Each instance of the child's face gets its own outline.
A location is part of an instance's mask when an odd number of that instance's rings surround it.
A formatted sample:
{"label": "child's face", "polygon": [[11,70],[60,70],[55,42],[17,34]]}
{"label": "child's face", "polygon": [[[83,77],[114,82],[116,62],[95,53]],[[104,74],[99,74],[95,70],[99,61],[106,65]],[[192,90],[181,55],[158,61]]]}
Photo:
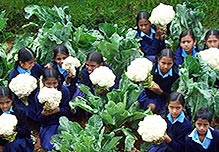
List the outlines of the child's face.
{"label": "child's face", "polygon": [[4,111],[8,111],[10,108],[12,104],[12,100],[10,98],[6,97],[2,97],[1,99],[0,97],[0,108]]}
{"label": "child's face", "polygon": [[100,66],[101,65],[96,62],[92,61],[86,61],[86,68],[88,71],[88,73],[92,73],[94,70]]}
{"label": "child's face", "polygon": [[218,48],[219,46],[219,39],[214,35],[210,35],[206,41],[205,40],[205,44],[206,44],[208,48]]}
{"label": "child's face", "polygon": [[54,56],[54,61],[59,65],[61,66],[63,62],[63,60],[65,60],[68,56],[69,55],[58,53],[57,54],[55,58]]}
{"label": "child's face", "polygon": [[33,59],[29,61],[23,62],[20,61],[20,63],[19,61],[20,65],[23,69],[30,70],[33,68],[34,64],[34,57]]}
{"label": "child's face", "polygon": [[192,49],[193,47],[196,43],[196,41],[192,39],[193,38],[189,35],[185,35],[187,36],[182,37],[180,41],[180,46],[185,50],[188,55],[192,55]]}
{"label": "child's face", "polygon": [[161,57],[158,61],[159,66],[160,64],[160,69],[163,75],[164,74],[166,73],[172,68],[173,64],[173,59],[169,57],[163,56],[165,57]]}
{"label": "child's face", "polygon": [[143,32],[149,35],[150,33],[151,24],[150,23],[147,19],[140,19],[138,22],[138,28]]}
{"label": "child's face", "polygon": [[171,115],[173,120],[174,120],[179,116],[183,109],[183,108],[182,104],[178,101],[170,101],[168,107],[169,112]]}
{"label": "child's face", "polygon": [[57,88],[58,86],[58,80],[55,78],[49,78],[45,80],[44,85],[49,88]]}
{"label": "child's face", "polygon": [[198,118],[196,122],[195,121],[195,126],[199,135],[206,135],[207,131],[210,126],[210,124],[207,119]]}

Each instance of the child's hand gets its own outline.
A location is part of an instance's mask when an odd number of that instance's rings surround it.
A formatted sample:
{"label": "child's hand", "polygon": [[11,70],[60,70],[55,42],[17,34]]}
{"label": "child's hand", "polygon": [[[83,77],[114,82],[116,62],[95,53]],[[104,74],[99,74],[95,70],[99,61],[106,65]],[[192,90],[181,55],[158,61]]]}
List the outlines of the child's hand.
{"label": "child's hand", "polygon": [[58,107],[52,110],[43,110],[41,113],[42,115],[47,116],[54,114],[60,111],[60,108]]}
{"label": "child's hand", "polygon": [[147,88],[150,90],[159,95],[160,95],[164,92],[163,91],[159,86],[158,84],[154,82],[154,83],[153,87]]}
{"label": "child's hand", "polygon": [[166,34],[166,30],[162,30],[158,28],[157,29],[155,34],[155,38],[158,39],[162,40]]}
{"label": "child's hand", "polygon": [[76,77],[76,75],[74,75],[68,72],[68,73],[65,80],[66,83],[70,83],[72,81],[70,80]]}
{"label": "child's hand", "polygon": [[43,67],[48,68],[52,68],[52,65],[49,63],[48,63]]}

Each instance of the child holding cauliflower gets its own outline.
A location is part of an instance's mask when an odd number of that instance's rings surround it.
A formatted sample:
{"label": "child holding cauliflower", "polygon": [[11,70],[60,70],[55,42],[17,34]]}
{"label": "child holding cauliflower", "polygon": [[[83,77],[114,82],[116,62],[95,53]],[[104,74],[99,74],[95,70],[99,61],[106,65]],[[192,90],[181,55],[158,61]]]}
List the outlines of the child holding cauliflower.
{"label": "child holding cauliflower", "polygon": [[62,115],[63,116],[69,117],[71,113],[69,104],[70,98],[70,94],[68,89],[63,85],[61,83],[59,80],[59,76],[58,71],[52,68],[46,68],[43,73],[43,75],[42,82],[44,86],[43,87],[36,95],[36,99],[38,111],[38,117],[41,123],[40,127],[40,131],[39,133],[41,145],[45,150],[52,150],[53,146],[50,142],[53,135],[58,133],[59,119]]}
{"label": "child holding cauliflower", "polygon": [[172,92],[168,98],[167,101],[168,113],[166,117],[167,127],[166,133],[161,140],[160,139],[161,144],[154,144],[149,148],[148,152],[184,152],[185,150],[185,136],[193,129],[189,120],[185,115],[183,111],[183,110],[185,106],[185,101],[183,95],[177,92]]}
{"label": "child holding cauliflower", "polygon": [[17,108],[13,102],[13,97],[12,93],[9,88],[5,87],[0,87],[0,151],[9,152],[15,151],[18,152],[31,152],[34,150],[34,146],[32,141],[30,137],[30,131],[25,113],[22,109]]}
{"label": "child holding cauliflower", "polygon": [[171,91],[172,84],[177,80],[179,76],[178,73],[178,69],[176,65],[174,63],[174,53],[169,49],[163,49],[158,56],[157,55],[156,61],[152,68],[151,73],[153,77],[154,85],[149,87],[147,85],[145,88],[138,98],[138,100],[140,104],[142,109],[151,108],[152,112],[157,114],[161,114],[164,111],[166,103],[166,100]]}

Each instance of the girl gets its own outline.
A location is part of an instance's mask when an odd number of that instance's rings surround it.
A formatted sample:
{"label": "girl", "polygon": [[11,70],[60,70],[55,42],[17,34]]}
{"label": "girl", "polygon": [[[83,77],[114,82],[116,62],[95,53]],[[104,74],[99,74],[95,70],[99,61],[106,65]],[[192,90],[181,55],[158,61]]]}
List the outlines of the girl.
{"label": "girl", "polygon": [[212,113],[206,108],[200,108],[195,114],[194,120],[195,124],[195,128],[188,136],[187,134],[185,141],[186,139],[185,147],[186,147],[185,151],[188,152],[199,152],[197,151],[204,152],[218,152],[219,150],[219,131],[212,128],[210,126],[212,119]]}
{"label": "girl", "polygon": [[37,101],[38,114],[38,117],[41,122],[40,129],[40,133],[39,133],[41,145],[44,149],[48,150],[52,150],[53,146],[50,142],[52,135],[56,134],[58,133],[59,119],[62,116],[70,117],[70,108],[69,104],[70,98],[70,94],[68,89],[60,83],[59,78],[59,76],[58,71],[52,68],[48,68],[46,69],[45,69],[42,76],[43,76],[42,81],[44,86],[48,87],[49,88],[55,88],[62,92],[62,98],[58,108],[54,109],[55,110],[45,111],[43,109],[43,105],[39,103],[38,98],[38,94],[37,92],[35,100]]}
{"label": "girl", "polygon": [[[33,52],[30,48],[24,47],[18,51],[18,58],[16,62],[15,61],[14,69],[10,72],[9,77],[9,82],[15,77],[20,74],[28,73],[32,76],[39,80],[39,79],[42,74],[42,68],[39,64],[35,62],[35,56]],[[37,90],[35,90],[29,95],[28,100],[29,104],[27,107],[15,94],[15,98],[16,106],[24,109],[27,115],[28,119],[28,121],[38,121],[36,118],[35,100],[34,96],[35,96]],[[25,84],[25,79],[24,82]]]}
{"label": "girl", "polygon": [[64,44],[57,46],[53,51],[53,63],[51,63],[51,66],[58,71],[60,82],[68,88],[70,92],[70,96],[73,98],[74,98],[79,95],[82,96],[83,96],[82,92],[77,88],[76,84],[78,81],[78,77],[79,69],[80,68],[76,69],[76,75],[73,75],[69,73],[68,74],[66,70],[62,69],[62,66],[63,60],[67,58],[70,54],[68,50]]}
{"label": "girl", "polygon": [[207,31],[207,32],[204,39],[205,40],[205,44],[204,49],[211,48],[219,48],[219,30],[211,30]]}
{"label": "girl", "polygon": [[163,112],[165,106],[166,100],[171,90],[172,85],[179,76],[178,75],[178,69],[174,62],[175,57],[173,52],[169,49],[163,49],[158,56],[157,55],[156,61],[152,68],[151,73],[153,76],[153,80],[156,84],[154,86],[149,88],[145,88],[143,92],[142,91],[138,99],[138,100],[140,104],[143,109],[150,108],[151,108],[152,112],[157,113],[162,113],[162,110]]}
{"label": "girl", "polygon": [[184,60],[185,57],[187,56],[191,56],[195,57],[196,53],[200,51],[200,50],[197,46],[196,44],[196,40],[193,32],[191,31],[193,30],[186,30],[184,31],[180,34],[178,47],[177,48],[175,52],[176,60],[177,61],[175,61],[177,65],[179,65],[183,64]]}
{"label": "girl", "polygon": [[166,117],[167,127],[166,133],[164,137],[164,142],[159,145],[152,144],[150,148],[149,147],[149,152],[184,152],[185,150],[185,137],[192,129],[191,123],[190,122],[186,117],[183,111],[185,105],[185,101],[183,95],[179,93],[175,92],[172,92],[167,100],[168,113]]}
{"label": "girl", "polygon": [[[104,61],[102,54],[98,52],[92,52],[87,55],[85,67],[82,69],[81,76],[81,83],[87,85],[91,90],[91,92],[94,92],[92,85],[92,83],[89,77],[90,74],[97,68],[101,66],[106,66],[110,68],[111,69]],[[116,77],[114,86],[111,87],[111,89],[116,88],[120,87],[119,86],[119,79]]]}
{"label": "girl", "polygon": [[8,142],[8,141],[1,138],[1,134],[0,137],[0,151],[2,150],[5,152],[10,152],[14,151],[19,152],[31,152],[34,150],[34,146],[30,137],[30,130],[28,126],[27,118],[24,111],[23,110],[16,107],[15,106],[13,102],[13,96],[11,91],[6,87],[0,87],[0,115],[4,114],[2,113],[7,113],[15,115],[18,121],[17,126],[16,124],[15,130],[17,133],[15,140],[12,142]]}
{"label": "girl", "polygon": [[152,26],[149,20],[150,14],[146,12],[139,12],[136,18],[137,28],[137,32],[136,36],[138,39],[138,37],[142,38],[140,41],[140,48],[142,52],[143,52],[145,57],[152,61],[154,61],[156,55],[159,54],[162,49],[166,48],[165,39],[164,40],[165,33],[160,30],[153,27]]}

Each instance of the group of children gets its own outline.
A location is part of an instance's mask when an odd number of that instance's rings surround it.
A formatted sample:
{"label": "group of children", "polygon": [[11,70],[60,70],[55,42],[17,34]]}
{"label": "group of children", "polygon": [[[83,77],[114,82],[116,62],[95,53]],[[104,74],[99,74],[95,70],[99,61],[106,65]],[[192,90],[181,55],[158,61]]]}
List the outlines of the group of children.
{"label": "group of children", "polygon": [[[219,131],[210,127],[212,116],[211,112],[206,108],[199,109],[195,114],[194,119],[195,128],[192,132],[192,127],[190,122],[192,118],[190,108],[185,102],[183,95],[176,92],[172,92],[171,88],[173,84],[178,78],[178,66],[182,65],[186,56],[195,56],[197,52],[210,48],[219,48],[219,30],[209,30],[205,36],[205,44],[203,49],[198,47],[193,31],[190,29],[183,31],[179,36],[179,43],[177,49],[173,51],[165,46],[165,36],[167,32],[163,32],[154,25],[151,24],[149,20],[150,14],[146,12],[139,12],[136,18],[137,26],[137,32],[136,37],[140,37],[140,48],[146,58],[150,60],[153,64],[153,67],[151,71],[155,83],[152,87],[146,88],[141,93],[138,99],[142,109],[150,108],[152,112],[164,116],[167,123],[167,131],[163,142],[158,145],[154,144],[149,147],[149,152],[188,152],[195,152],[199,151],[214,152],[219,151]],[[187,110],[185,115],[183,109]]]}
{"label": "group of children", "polygon": [[[142,44],[140,48],[144,54],[144,57],[148,58],[153,63],[153,67],[151,71],[155,83],[151,88],[146,88],[140,94],[138,100],[142,109],[150,108],[155,114],[164,114],[168,125],[166,135],[163,143],[159,145],[151,145],[149,152],[165,152],[184,151],[188,152],[197,151],[208,151],[214,152],[219,151],[219,132],[210,127],[212,116],[211,112],[207,109],[203,108],[197,111],[194,118],[195,128],[193,131],[190,121],[187,117],[191,118],[191,114],[182,94],[176,92],[172,92],[171,88],[173,84],[178,78],[178,65],[182,64],[185,56],[193,56],[201,50],[197,45],[194,34],[191,29],[182,32],[179,37],[179,43],[178,47],[174,53],[171,49],[166,48],[165,39],[165,32],[158,29],[149,22],[150,13],[144,12],[140,12],[136,18],[138,28],[136,36],[142,38],[139,43]],[[62,92],[62,98],[59,107],[49,111],[45,111],[42,104],[38,101],[39,87],[32,92],[28,97],[29,104],[25,105],[8,87],[0,87],[0,114],[7,113],[13,114],[18,118],[18,123],[14,130],[18,132],[16,138],[13,142],[9,142],[0,137],[0,151],[10,152],[11,151],[34,151],[34,146],[30,136],[32,128],[36,129],[39,133],[40,145],[46,150],[51,151],[53,146],[50,142],[53,135],[58,133],[59,119],[62,115],[70,118],[72,114],[70,109],[69,102],[77,96],[86,97],[77,86],[77,83],[85,84],[94,92],[92,84],[89,76],[98,66],[106,66],[112,68],[105,63],[102,54],[98,52],[92,52],[87,55],[86,62],[83,68],[76,68],[76,74],[72,75],[62,68],[63,60],[67,58],[70,54],[67,48],[62,44],[53,49],[53,61],[44,66],[42,66],[35,62],[35,57],[34,53],[30,48],[24,47],[18,51],[18,59],[15,63],[14,69],[10,72],[8,80],[9,82],[19,74],[28,73],[39,81],[45,86],[49,88],[55,88]],[[206,33],[205,40],[205,48],[215,47],[219,48],[219,30],[210,30]],[[110,90],[115,89],[119,87],[119,78],[116,76],[115,84]],[[183,111],[184,107],[188,110],[185,115]]]}

